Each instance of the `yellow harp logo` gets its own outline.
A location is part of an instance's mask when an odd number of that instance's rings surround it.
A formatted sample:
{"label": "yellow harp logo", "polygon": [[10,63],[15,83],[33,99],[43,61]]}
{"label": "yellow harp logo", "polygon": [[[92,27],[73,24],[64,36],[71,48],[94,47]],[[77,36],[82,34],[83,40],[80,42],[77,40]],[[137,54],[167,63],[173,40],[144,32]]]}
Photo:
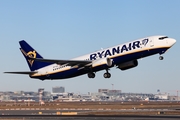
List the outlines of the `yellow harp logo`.
{"label": "yellow harp logo", "polygon": [[[31,58],[36,58],[36,51],[30,51],[27,53],[22,49],[21,48],[22,53],[26,56],[27,56]],[[34,60],[32,60],[28,59],[29,64],[32,66],[34,62]]]}

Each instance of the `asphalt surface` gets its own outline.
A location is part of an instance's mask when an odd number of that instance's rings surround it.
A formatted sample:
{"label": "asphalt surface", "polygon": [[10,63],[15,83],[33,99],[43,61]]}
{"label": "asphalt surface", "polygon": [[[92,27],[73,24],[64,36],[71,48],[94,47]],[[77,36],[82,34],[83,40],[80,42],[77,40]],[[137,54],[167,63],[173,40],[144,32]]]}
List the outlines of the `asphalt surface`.
{"label": "asphalt surface", "polygon": [[[0,115],[57,115],[57,113],[67,113],[69,112],[74,113],[74,112],[78,114],[81,113],[96,112],[122,112],[120,113],[133,112],[135,114],[142,112],[149,112],[154,111],[158,112],[159,111],[164,111],[162,112],[170,111],[167,109],[145,109],[141,110],[133,109],[129,109],[125,110],[124,109],[120,110],[0,110]],[[172,111],[177,111],[175,110],[171,110]]]}
{"label": "asphalt surface", "polygon": [[[58,112],[63,112],[67,113],[72,112],[72,113],[74,112],[78,113],[87,112],[91,110],[83,111],[85,110],[78,110],[80,111],[74,110],[75,111],[71,110],[70,111],[68,110],[0,110],[0,119],[4,119],[17,120],[21,119],[30,120],[67,120],[180,120],[180,115],[170,115],[172,116],[167,115],[63,115],[61,114],[57,115]],[[134,110],[130,109],[132,110],[118,110],[124,112],[130,111],[134,111],[135,113],[136,114],[136,112],[148,111],[150,110]],[[168,109],[164,109],[163,111],[168,111]]]}
{"label": "asphalt surface", "polygon": [[48,120],[59,120],[57,119],[64,120],[179,120],[180,118],[180,116],[139,116],[133,115],[129,116],[129,115],[114,116],[110,116],[100,115],[102,116],[88,115],[80,116],[78,115],[74,116],[70,116],[48,115],[8,115],[10,116],[6,115],[2,115],[1,114],[0,119],[7,119],[16,120],[20,119],[31,120],[41,120],[39,119]]}

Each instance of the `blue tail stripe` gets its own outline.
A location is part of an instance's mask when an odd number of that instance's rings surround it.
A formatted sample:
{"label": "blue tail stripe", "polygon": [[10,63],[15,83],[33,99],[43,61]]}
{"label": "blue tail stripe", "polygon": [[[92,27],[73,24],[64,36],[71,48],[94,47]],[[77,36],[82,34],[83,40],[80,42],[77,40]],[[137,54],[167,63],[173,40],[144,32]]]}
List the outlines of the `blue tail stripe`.
{"label": "blue tail stripe", "polygon": [[23,41],[19,41],[19,43],[21,47],[20,49],[24,56],[28,64],[31,71],[33,71],[49,65],[53,63],[40,62],[40,61],[29,60],[28,57],[39,58],[43,58],[38,52],[29,45],[26,41],[22,40]]}

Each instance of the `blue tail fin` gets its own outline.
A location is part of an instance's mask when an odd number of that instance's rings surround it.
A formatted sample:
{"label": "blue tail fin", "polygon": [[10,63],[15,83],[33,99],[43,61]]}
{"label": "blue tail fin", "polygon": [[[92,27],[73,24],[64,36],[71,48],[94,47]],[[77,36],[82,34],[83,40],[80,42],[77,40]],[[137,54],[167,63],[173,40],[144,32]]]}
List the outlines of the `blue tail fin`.
{"label": "blue tail fin", "polygon": [[33,71],[49,65],[53,63],[40,62],[40,61],[29,60],[28,57],[39,58],[43,58],[40,54],[29,45],[26,41],[22,40],[23,41],[19,41],[19,43],[21,47],[20,49],[24,56],[28,64],[31,71]]}

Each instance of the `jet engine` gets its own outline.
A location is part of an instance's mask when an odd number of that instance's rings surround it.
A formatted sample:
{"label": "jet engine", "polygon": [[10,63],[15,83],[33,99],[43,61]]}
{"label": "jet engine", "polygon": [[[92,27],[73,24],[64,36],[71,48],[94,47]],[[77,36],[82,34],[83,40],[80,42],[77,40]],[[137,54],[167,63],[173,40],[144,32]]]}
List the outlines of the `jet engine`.
{"label": "jet engine", "polygon": [[109,67],[112,66],[112,60],[109,58],[101,58],[103,59],[99,59],[92,61],[92,67],[97,67],[95,66],[104,65],[102,64],[109,66]]}
{"label": "jet engine", "polygon": [[138,65],[138,61],[136,60],[132,60],[134,61],[129,61],[118,65],[118,68],[122,70],[126,70],[137,66]]}

